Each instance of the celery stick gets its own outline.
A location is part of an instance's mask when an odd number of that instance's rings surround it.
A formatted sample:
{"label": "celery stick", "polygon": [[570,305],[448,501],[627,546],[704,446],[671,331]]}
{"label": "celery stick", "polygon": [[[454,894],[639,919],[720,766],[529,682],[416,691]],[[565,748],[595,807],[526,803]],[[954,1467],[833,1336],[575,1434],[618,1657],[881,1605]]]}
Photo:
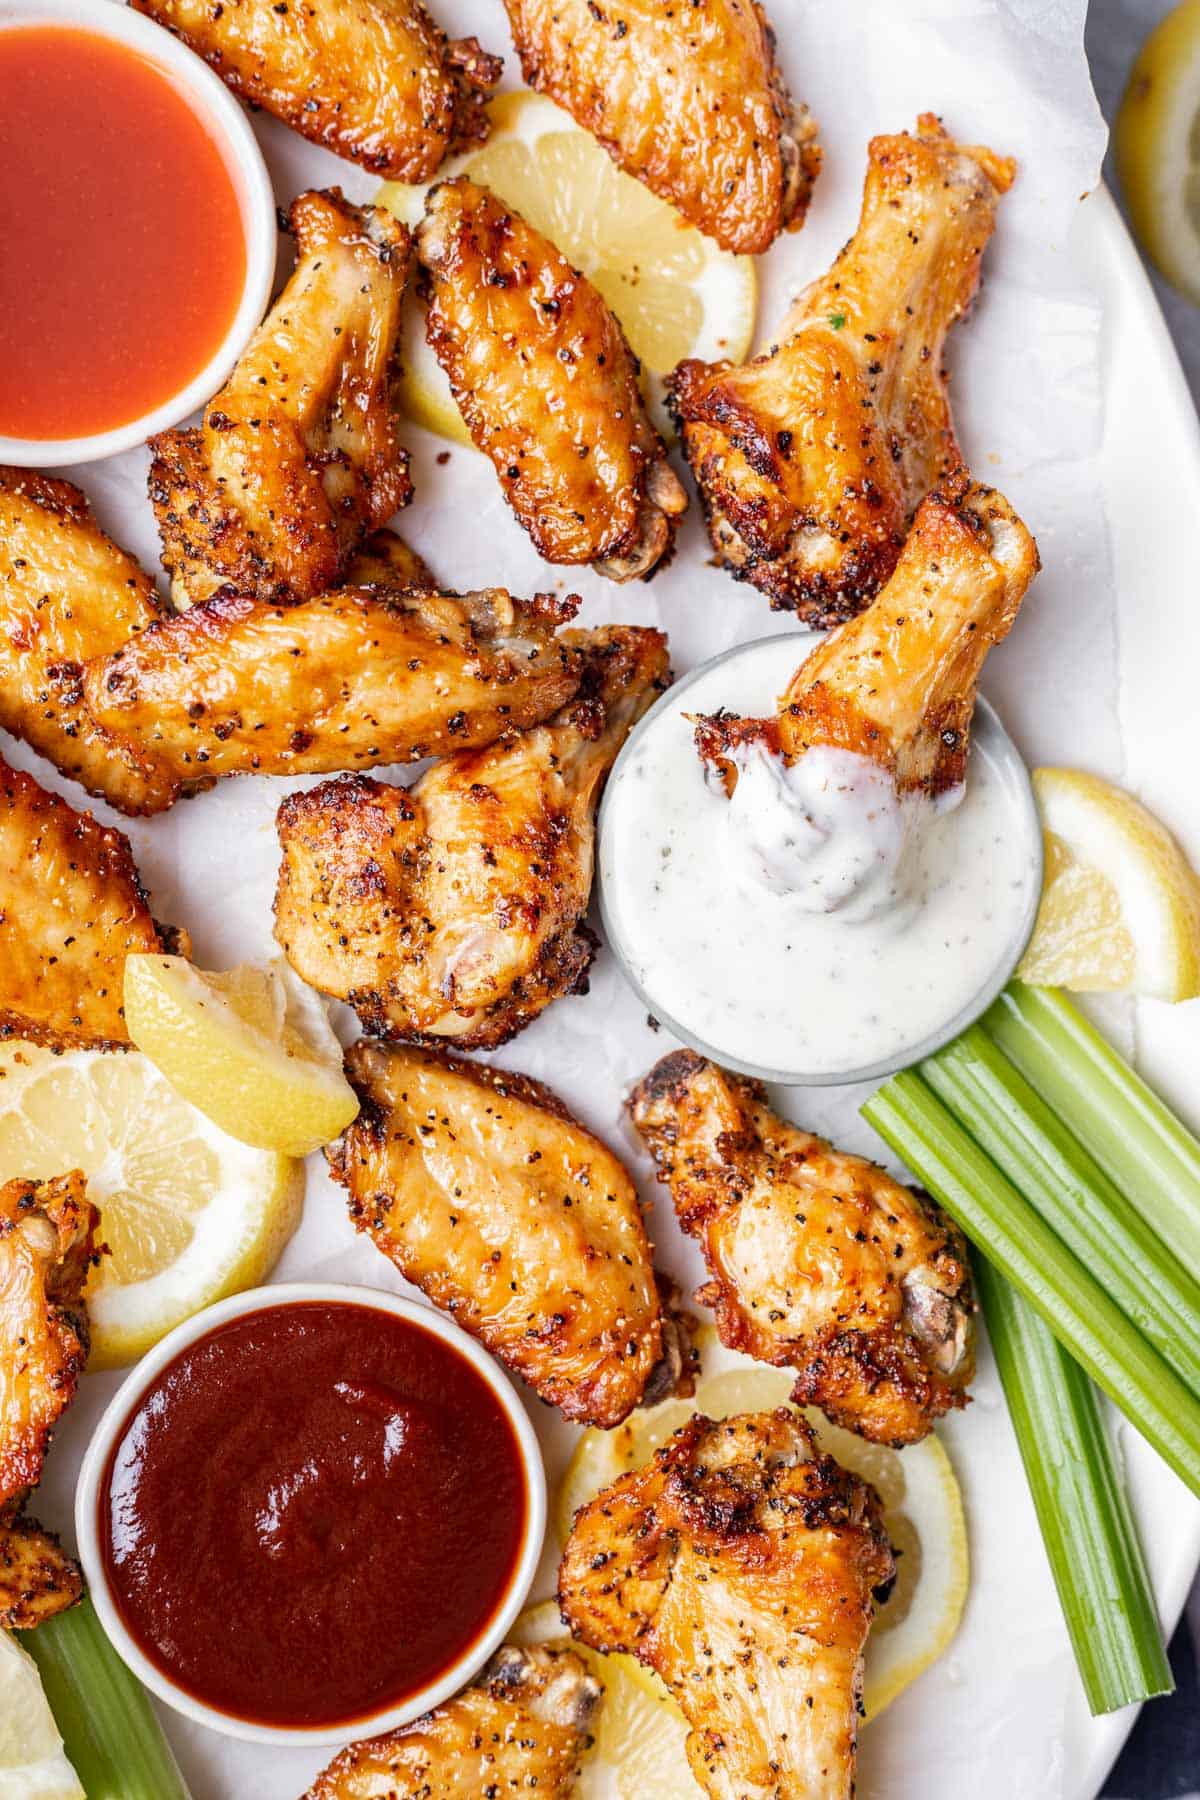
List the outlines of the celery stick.
{"label": "celery stick", "polygon": [[984,1031],[975,1026],[919,1066],[921,1074],[995,1164],[1090,1271],[1110,1297],[1192,1389],[1200,1395],[1200,1286],[1079,1142]]}
{"label": "celery stick", "polygon": [[32,1631],[18,1634],[22,1645],[37,1662],[45,1691],[69,1757],[89,1800],[190,1800],[186,1785],[144,1689],[110,1646],[88,1597],[78,1605],[54,1616]]}
{"label": "celery stick", "polygon": [[984,1017],[982,1025],[1050,1106],[1086,1145],[1101,1166],[1196,1279],[1200,1278],[1200,1142],[1061,992],[1012,982]]}
{"label": "celery stick", "polygon": [[1149,1580],[1124,1488],[1117,1473],[1094,1388],[1029,1305],[982,1256],[975,1257],[975,1275],[996,1360],[1075,1657],[1092,1714],[1105,1713],[1174,1689]]}
{"label": "celery stick", "polygon": [[910,1069],[888,1080],[864,1105],[861,1112],[970,1237],[1031,1302],[1063,1344],[1192,1490],[1200,1496],[1200,1401],[1108,1296],[1093,1276],[981,1150],[919,1074]]}

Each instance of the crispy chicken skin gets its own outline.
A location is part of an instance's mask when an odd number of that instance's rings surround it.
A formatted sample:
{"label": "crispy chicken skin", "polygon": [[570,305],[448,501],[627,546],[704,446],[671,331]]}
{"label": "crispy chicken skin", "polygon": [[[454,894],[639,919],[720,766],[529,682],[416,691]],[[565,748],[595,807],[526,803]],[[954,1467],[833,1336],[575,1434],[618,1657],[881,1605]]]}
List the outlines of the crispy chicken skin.
{"label": "crispy chicken skin", "polygon": [[148,481],[176,605],[190,605],[220,590],[278,601],[299,601],[338,585],[360,540],[408,502],[412,494],[394,406],[395,346],[410,255],[409,232],[382,208],[351,205],[336,189],[303,193],[292,204],[289,221],[297,242],[297,263],[290,280],[223,388],[207,407],[202,427],[162,432],[150,440],[153,459]]}
{"label": "crispy chicken skin", "polygon": [[1007,635],[1039,564],[1036,542],[1006,500],[993,489],[972,485],[964,475],[921,503],[901,558],[886,586],[864,613],[835,630],[806,657],[780,700],[775,720],[746,720],[727,713],[700,720],[695,733],[700,756],[720,770],[731,792],[738,749],[756,741],[791,765],[816,745],[828,745],[869,758],[891,773],[900,792],[920,791],[934,797],[964,781],[978,680],[987,653]]}
{"label": "crispy chicken skin", "polygon": [[832,625],[859,612],[891,575],[919,500],[961,466],[941,361],[947,329],[966,312],[978,286],[983,251],[993,230],[997,202],[1013,180],[1016,165],[986,149],[957,144],[928,113],[918,120],[917,132],[872,139],[859,227],[827,273],[798,296],[769,350],[743,366],[685,361],[671,380],[671,401],[708,518],[711,539],[724,565],[814,625]]}
{"label": "crispy chicken skin", "polygon": [[78,1564],[63,1551],[56,1536],[40,1528],[35,1522],[20,1514],[6,1517],[0,1508],[0,1630],[31,1630],[48,1618],[78,1602],[84,1590]]}
{"label": "crispy chicken skin", "polygon": [[567,1800],[574,1792],[579,1760],[590,1741],[589,1729],[602,1697],[602,1687],[570,1648],[506,1646],[496,1653],[476,1682],[448,1702],[397,1731],[353,1744],[336,1756],[305,1795],[303,1800],[478,1800],[487,1795],[499,1800],[535,1792],[539,1800]]}
{"label": "crispy chicken skin", "polygon": [[309,140],[380,175],[406,182],[427,182],[450,149],[487,136],[485,101],[503,69],[501,59],[484,53],[474,37],[449,43],[418,0],[293,0],[290,5],[264,0],[133,0],[135,7],[165,25],[202,56],[242,99],[274,115]]}
{"label": "crispy chicken skin", "polygon": [[973,1305],[966,1248],[959,1233],[931,1204],[876,1167],[775,1116],[762,1089],[685,1049],[662,1059],[633,1091],[631,1117],[670,1191],[682,1229],[699,1241],[712,1279],[695,1297],[715,1310],[721,1342],[761,1360],[796,1370],[796,1403],[818,1405],[833,1421],[874,1441],[897,1446],[919,1441],[946,1410],[963,1405],[974,1365]]}
{"label": "crispy chicken skin", "polygon": [[276,822],[283,853],[275,904],[277,940],[303,980],[353,1005],[368,1032],[388,1037],[487,1049],[507,1041],[558,996],[581,990],[595,943],[583,922],[593,880],[595,811],[604,780],[628,733],[669,680],[667,640],[655,630],[613,626],[565,635],[585,660],[581,693],[544,724],[482,751],[464,752],[437,763],[408,790],[359,776],[330,782],[284,800]]}
{"label": "crispy chicken skin", "polygon": [[775,36],[757,0],[707,0],[703,6],[664,7],[659,0],[621,0],[600,6],[585,0],[505,0],[526,83],[559,103],[600,141],[619,166],[676,206],[684,217],[728,250],[751,254],[766,251],[782,228],[801,225],[821,159],[814,126],[805,109],[795,111],[775,61]]}
{"label": "crispy chicken skin", "polygon": [[174,796],[173,779],[130,747],[113,741],[87,714],[82,698],[81,671],[84,660],[109,653],[162,614],[152,579],[99,528],[85,495],[69,481],[0,464],[0,726],[26,742],[90,792],[128,814],[155,810]]}
{"label": "crispy chicken skin", "polygon": [[664,1352],[659,1300],[636,1187],[618,1159],[578,1123],[551,1090],[528,1078],[435,1051],[386,1046],[362,1039],[347,1053],[346,1070],[363,1108],[342,1139],[326,1153],[334,1176],[348,1191],[351,1217],[403,1274],[569,1420],[608,1427],[620,1423],[639,1402]]}
{"label": "crispy chicken skin", "polygon": [[575,694],[580,681],[580,657],[556,628],[574,613],[577,600],[544,594],[523,602],[496,588],[463,597],[367,588],[338,590],[290,607],[239,596],[216,596],[140,634],[115,655],[87,667],[84,679],[89,712],[108,730],[145,749],[182,784],[250,772],[269,774],[325,773],[411,760],[485,743],[540,721]]}
{"label": "crispy chicken skin", "polygon": [[344,585],[351,588],[376,586],[395,593],[436,593],[440,586],[420,555],[395,531],[385,528],[371,534],[354,554],[347,567]]}
{"label": "crispy chicken skin", "polygon": [[686,494],[666,459],[665,447],[646,414],[637,382],[637,363],[603,297],[548,241],[487,190],[462,177],[434,188],[417,235],[417,250],[429,296],[426,337],[447,375],[472,439],[492,461],[510,506],[545,561],[558,564],[591,563],[615,581],[648,576],[671,556],[676,518],[686,509]]}
{"label": "crispy chicken skin", "polygon": [[154,952],[178,941],[152,919],[127,838],[39,786],[33,777],[0,761],[0,1039],[16,1037],[56,1048],[112,1048],[128,1046],[123,1009],[124,960],[129,951]]}
{"label": "crispy chicken skin", "polygon": [[691,1725],[686,1754],[697,1783],[712,1800],[849,1800],[853,1790],[863,1647],[872,1621],[874,1592],[890,1582],[894,1567],[873,1490],[816,1449],[803,1417],[781,1409],[716,1422],[697,1414],[643,1469],[624,1476],[577,1513],[559,1571],[561,1611],[575,1636],[598,1651],[631,1653],[664,1679]]}

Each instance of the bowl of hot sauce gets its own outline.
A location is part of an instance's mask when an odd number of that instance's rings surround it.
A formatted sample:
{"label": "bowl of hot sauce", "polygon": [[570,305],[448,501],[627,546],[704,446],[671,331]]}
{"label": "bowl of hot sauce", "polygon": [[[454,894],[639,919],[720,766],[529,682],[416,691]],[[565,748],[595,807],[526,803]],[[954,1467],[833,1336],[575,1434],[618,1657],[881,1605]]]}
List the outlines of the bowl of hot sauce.
{"label": "bowl of hot sauce", "polygon": [[131,448],[153,432],[176,424],[215,394],[262,317],[272,288],[277,244],[275,203],[268,171],[247,117],[220,79],[191,50],[156,23],[111,0],[0,0],[0,398],[0,462],[39,466],[84,462]]}
{"label": "bowl of hot sauce", "polygon": [[117,1391],[88,1446],[76,1492],[79,1552],[97,1613],[117,1652],[143,1682],[178,1712],[230,1736],[273,1744],[318,1745],[395,1729],[463,1687],[500,1643],[526,1597],[540,1555],[547,1516],[544,1471],[535,1434],[513,1386],[480,1346],[434,1309],[381,1291],[336,1285],[279,1284],[222,1300],[166,1336]]}

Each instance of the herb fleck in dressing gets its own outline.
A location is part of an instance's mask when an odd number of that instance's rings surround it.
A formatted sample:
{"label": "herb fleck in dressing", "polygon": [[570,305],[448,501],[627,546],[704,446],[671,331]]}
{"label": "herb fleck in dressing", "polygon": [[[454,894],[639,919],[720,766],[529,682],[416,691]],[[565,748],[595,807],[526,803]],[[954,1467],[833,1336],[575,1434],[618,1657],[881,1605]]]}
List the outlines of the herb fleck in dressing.
{"label": "herb fleck in dressing", "polygon": [[864,1070],[917,1047],[971,1004],[1011,951],[1034,899],[1040,868],[1022,793],[987,741],[973,744],[966,785],[933,804],[921,795],[898,796],[889,775],[861,755],[823,746],[789,768],[759,745],[738,752],[738,781],[732,800],[704,773],[689,717],[728,708],[746,716],[768,715],[798,662],[797,639],[791,635],[753,645],[668,697],[616,769],[605,800],[599,867],[610,930],[653,1011],[718,1056],[759,1067],[823,1077]]}

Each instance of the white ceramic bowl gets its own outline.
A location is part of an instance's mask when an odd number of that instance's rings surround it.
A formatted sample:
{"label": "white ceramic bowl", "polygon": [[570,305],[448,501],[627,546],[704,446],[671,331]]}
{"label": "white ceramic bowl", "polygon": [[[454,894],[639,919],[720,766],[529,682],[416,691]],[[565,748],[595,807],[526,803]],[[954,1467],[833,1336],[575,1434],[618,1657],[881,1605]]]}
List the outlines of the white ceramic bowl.
{"label": "white ceramic bowl", "polygon": [[[322,1746],[370,1736],[403,1726],[453,1695],[473,1677],[502,1642],[525,1601],[539,1563],[546,1527],[547,1503],[544,1466],[536,1435],[514,1387],[488,1353],[449,1318],[427,1305],[371,1288],[325,1283],[281,1283],[243,1292],[208,1307],[169,1333],[128,1375],[102,1415],[84,1457],[76,1489],[75,1518],[78,1549],[94,1608],[113,1647],[139,1680],[165,1703],[194,1722],[236,1739],[280,1746]],[[275,1307],[314,1301],[362,1306],[399,1318],[448,1343],[485,1381],[513,1429],[524,1474],[527,1510],[520,1550],[504,1597],[486,1628],[463,1655],[434,1680],[399,1703],[351,1722],[310,1728],[263,1725],[231,1716],[196,1699],[147,1658],[121,1621],[108,1582],[100,1544],[100,1488],[114,1445],[148,1388],[168,1364],[185,1349],[231,1319]]]}
{"label": "white ceramic bowl", "polygon": [[88,31],[128,46],[162,71],[208,127],[223,156],[238,197],[246,249],[246,273],[241,298],[227,334],[213,357],[185,386],[153,410],[108,431],[69,439],[27,439],[0,435],[0,461],[21,466],[51,467],[88,462],[129,450],[155,432],[172,427],[208,401],[219,388],[261,320],[270,297],[274,276],[278,238],[275,199],[266,164],[244,111],[224,84],[191,49],[158,24],[115,0],[0,0],[0,29],[36,25],[55,25]]}

